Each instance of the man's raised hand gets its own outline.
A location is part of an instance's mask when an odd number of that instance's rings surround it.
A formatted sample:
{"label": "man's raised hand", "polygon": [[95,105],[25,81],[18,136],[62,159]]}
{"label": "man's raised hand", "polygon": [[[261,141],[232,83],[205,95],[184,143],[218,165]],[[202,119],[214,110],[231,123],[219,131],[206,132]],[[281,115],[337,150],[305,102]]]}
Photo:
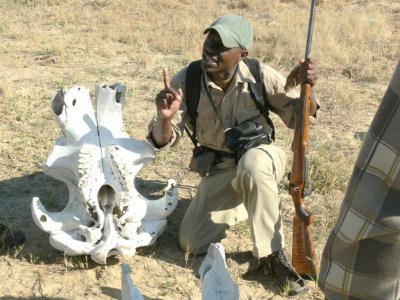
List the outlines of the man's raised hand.
{"label": "man's raised hand", "polygon": [[183,97],[183,93],[181,89],[177,91],[170,86],[170,82],[168,70],[167,68],[163,68],[163,73],[164,89],[157,94],[156,99],[156,104],[157,108],[158,116],[162,118],[172,119],[173,115],[178,111],[182,102]]}

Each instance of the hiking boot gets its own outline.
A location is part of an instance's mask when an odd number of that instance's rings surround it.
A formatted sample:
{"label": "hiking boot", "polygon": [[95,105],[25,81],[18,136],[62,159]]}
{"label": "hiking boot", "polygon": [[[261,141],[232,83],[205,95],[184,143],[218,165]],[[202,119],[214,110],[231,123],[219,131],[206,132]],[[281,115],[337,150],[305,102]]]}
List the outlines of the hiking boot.
{"label": "hiking boot", "polygon": [[13,248],[17,246],[22,245],[25,241],[25,235],[23,232],[19,231],[14,232],[9,228],[2,224],[0,224],[0,248]]}
{"label": "hiking boot", "polygon": [[264,258],[271,271],[275,276],[279,287],[281,288],[282,292],[287,293],[288,296],[293,296],[303,294],[309,290],[304,281],[297,272],[293,269],[286,256],[284,252],[281,250],[275,252]]}

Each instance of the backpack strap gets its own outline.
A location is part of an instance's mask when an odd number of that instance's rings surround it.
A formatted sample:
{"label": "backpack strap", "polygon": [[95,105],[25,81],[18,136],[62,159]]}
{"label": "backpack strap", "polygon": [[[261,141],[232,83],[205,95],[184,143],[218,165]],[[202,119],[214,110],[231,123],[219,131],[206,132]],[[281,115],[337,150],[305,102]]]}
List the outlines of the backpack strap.
{"label": "backpack strap", "polygon": [[273,123],[269,116],[269,112],[272,108],[268,101],[268,95],[263,79],[263,73],[262,73],[259,61],[256,59],[251,59],[247,58],[243,61],[247,66],[255,79],[256,83],[250,83],[250,92],[252,96],[255,101],[257,108],[261,111],[267,122],[267,123],[271,128],[271,139],[275,141],[275,131]]}
{"label": "backpack strap", "polygon": [[186,125],[185,129],[195,146],[197,146],[196,129],[197,109],[200,97],[201,87],[201,77],[202,75],[201,60],[197,60],[190,63],[187,68],[185,90],[186,88],[186,100],[187,110],[190,118],[190,122],[192,126],[193,130],[191,135]]}

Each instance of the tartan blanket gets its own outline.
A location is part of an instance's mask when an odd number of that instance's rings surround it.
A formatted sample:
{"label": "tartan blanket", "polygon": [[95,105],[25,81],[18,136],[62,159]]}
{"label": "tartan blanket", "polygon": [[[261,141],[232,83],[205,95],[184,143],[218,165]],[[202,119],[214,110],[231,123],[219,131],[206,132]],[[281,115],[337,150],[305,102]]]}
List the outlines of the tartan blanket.
{"label": "tartan blanket", "polygon": [[400,300],[400,294],[400,61],[378,110],[373,120],[356,162],[338,218],[325,246],[322,257],[318,284],[329,300],[344,299],[352,299]]}

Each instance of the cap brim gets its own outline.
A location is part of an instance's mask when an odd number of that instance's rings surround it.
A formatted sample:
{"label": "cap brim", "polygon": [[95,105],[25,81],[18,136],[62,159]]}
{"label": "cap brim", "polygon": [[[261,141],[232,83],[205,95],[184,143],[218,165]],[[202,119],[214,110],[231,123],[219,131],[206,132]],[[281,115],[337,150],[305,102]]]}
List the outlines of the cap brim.
{"label": "cap brim", "polygon": [[234,36],[233,32],[218,24],[216,24],[212,26],[205,29],[203,33],[206,34],[211,30],[213,30],[217,31],[221,38],[223,45],[228,48],[233,48],[238,47],[242,48],[241,46],[234,37]]}

